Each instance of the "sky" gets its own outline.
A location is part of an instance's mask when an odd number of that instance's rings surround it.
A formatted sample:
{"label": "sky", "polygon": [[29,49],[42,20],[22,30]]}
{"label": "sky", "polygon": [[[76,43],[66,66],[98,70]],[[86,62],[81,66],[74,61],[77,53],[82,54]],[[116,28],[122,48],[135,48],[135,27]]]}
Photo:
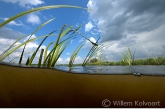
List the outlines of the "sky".
{"label": "sky", "polygon": [[[44,10],[29,14],[21,17],[9,23],[0,29],[0,54],[4,51],[17,39],[22,35],[26,33],[27,37],[17,43],[19,44],[25,41],[29,36],[37,27],[51,18],[55,18],[55,20],[45,26],[32,36],[33,38],[48,34],[56,29],[58,34],[60,30],[65,23],[75,28],[82,24],[82,26],[79,32],[94,42],[100,37],[101,37],[99,42],[100,44],[106,41],[108,41],[113,44],[113,45],[103,51],[103,55],[102,60],[107,61],[121,61],[121,52],[124,54],[128,47],[133,51],[135,51],[135,59],[143,59],[151,57],[157,57],[161,56],[165,57],[165,18],[165,0],[100,0],[0,0],[0,23],[17,14],[24,11],[34,8],[42,6],[53,5],[73,5],[93,9],[95,12],[84,10],[83,9],[67,8],[54,9]],[[71,42],[59,59],[57,63],[64,64],[69,62],[70,57],[73,52],[85,39],[81,36],[77,36],[77,38],[72,40]],[[87,40],[76,58],[75,63],[82,63],[92,45]],[[28,44],[25,50],[25,54],[23,58],[23,62],[26,62],[27,59],[38,46],[42,40],[38,40]],[[15,57],[19,57],[23,48],[19,48],[16,52],[12,53],[9,57],[4,60],[8,62]],[[41,48],[45,48],[50,42],[55,41],[56,37],[52,36],[45,41]],[[39,53],[38,53],[34,61],[34,63],[38,61]],[[18,63],[19,58],[16,58],[13,62]]]}

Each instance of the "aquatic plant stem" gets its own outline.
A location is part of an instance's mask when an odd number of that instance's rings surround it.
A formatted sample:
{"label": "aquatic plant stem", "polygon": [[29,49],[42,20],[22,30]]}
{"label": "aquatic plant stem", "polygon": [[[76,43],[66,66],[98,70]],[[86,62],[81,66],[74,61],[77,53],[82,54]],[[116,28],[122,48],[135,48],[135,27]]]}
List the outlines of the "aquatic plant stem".
{"label": "aquatic plant stem", "polygon": [[[41,28],[55,19],[56,18],[53,18],[49,20],[37,27],[34,32],[30,35],[27,41],[29,41],[32,35],[34,34]],[[21,56],[19,62],[19,64],[21,64],[24,52],[26,45],[25,43],[22,53],[21,52]]]}
{"label": "aquatic plant stem", "polygon": [[38,67],[40,67],[41,66],[42,58],[44,51],[44,49],[41,49],[40,58],[39,57]]}

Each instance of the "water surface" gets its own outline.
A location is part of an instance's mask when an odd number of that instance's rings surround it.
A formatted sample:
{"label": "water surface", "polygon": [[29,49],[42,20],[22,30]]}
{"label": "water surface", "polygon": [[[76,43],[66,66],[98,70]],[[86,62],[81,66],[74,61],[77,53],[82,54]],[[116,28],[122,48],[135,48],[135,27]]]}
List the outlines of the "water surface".
{"label": "water surface", "polygon": [[95,74],[133,74],[138,76],[139,74],[142,75],[164,75],[165,77],[165,65],[141,65],[139,66],[84,66],[86,67],[79,66],[75,66],[70,68],[66,66],[56,66],[55,68],[59,70],[68,71],[74,73],[78,73]]}
{"label": "water surface", "polygon": [[[84,66],[86,67],[78,66],[71,67],[65,66],[55,66],[54,69],[55,69],[67,72],[74,73],[93,74],[116,74],[114,75],[119,74],[132,74],[136,76],[146,75],[150,75],[155,76],[160,75],[165,76],[165,65],[136,65],[134,66]],[[20,67],[35,68],[37,67],[38,68],[37,66],[29,66],[16,64],[12,64],[5,62],[1,61],[3,62],[0,62],[0,64],[4,64],[7,65]]]}

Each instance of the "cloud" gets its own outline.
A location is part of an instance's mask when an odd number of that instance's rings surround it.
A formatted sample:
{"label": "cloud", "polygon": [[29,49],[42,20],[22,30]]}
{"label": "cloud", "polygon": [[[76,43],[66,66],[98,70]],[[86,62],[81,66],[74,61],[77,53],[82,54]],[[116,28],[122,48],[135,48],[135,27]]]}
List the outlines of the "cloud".
{"label": "cloud", "polygon": [[71,40],[70,43],[73,43],[74,40]]}
{"label": "cloud", "polygon": [[85,26],[85,32],[86,32],[90,31],[93,27],[92,23],[89,21]]}
{"label": "cloud", "polygon": [[91,31],[92,36],[93,35],[96,35],[100,33]]}
{"label": "cloud", "polygon": [[78,41],[81,42],[85,41],[84,40],[84,38],[82,38]]}
{"label": "cloud", "polygon": [[[1,48],[2,47],[1,49],[3,49],[5,48],[1,46],[7,46],[12,44],[15,40],[14,39],[10,39],[2,38],[0,37]],[[7,43],[6,44],[6,42],[7,42]]]}
{"label": "cloud", "polygon": [[[14,43],[18,38],[19,37],[23,35],[24,34],[17,31],[15,31],[9,28],[1,28],[0,31],[0,54],[4,52],[12,43],[13,45],[13,41]],[[32,55],[32,54],[36,49],[39,45],[38,43],[34,41],[35,42],[31,42],[27,44],[25,50],[23,59],[23,63],[25,63],[26,62],[28,57]],[[23,49],[23,46],[21,47],[11,54],[10,53],[9,58],[10,60],[15,58],[16,57],[20,57],[21,53]],[[37,54],[33,62],[36,63],[37,63],[39,58],[41,49],[44,48],[45,50],[46,46],[42,45],[40,48],[40,49]],[[29,36],[28,35],[25,39],[18,42],[13,46],[15,46],[20,44],[27,39],[28,39]],[[16,63],[18,63],[19,59],[20,58],[17,58],[13,61]],[[5,61],[9,62],[8,58],[7,58],[3,61]],[[33,35],[32,38],[34,38],[37,36]]]}
{"label": "cloud", "polygon": [[[30,37],[30,39],[33,39],[33,38],[38,38],[35,36],[35,34],[33,34],[32,36],[31,35],[28,36],[24,39],[24,42],[27,41],[29,38]],[[31,37],[30,36],[31,36]]]}
{"label": "cloud", "polygon": [[109,40],[112,43],[116,43],[108,48],[109,49],[104,50],[103,58],[106,62],[106,60],[112,61],[121,60],[121,52],[126,53],[124,52],[126,51],[128,46],[133,52],[136,48],[135,57],[136,59],[141,58],[147,58],[155,56],[165,56],[165,42],[164,44],[165,36],[164,38],[165,30],[165,6],[164,8],[165,1],[163,0],[150,0],[146,1],[142,0],[109,0],[89,0],[87,7],[95,10],[96,12],[95,13],[91,12],[89,12],[89,19],[93,19],[92,20],[98,29],[98,32],[100,32],[101,40],[100,42],[104,42]]}
{"label": "cloud", "polygon": [[97,25],[101,34],[102,38],[101,39],[102,41],[111,40],[119,40],[125,37],[125,33],[132,34],[134,34],[144,32],[148,32],[153,30],[159,27],[163,24],[165,23],[165,11],[164,13],[165,7],[164,8],[165,1],[163,0],[148,0],[147,2],[143,0],[117,0],[90,0],[87,5],[89,9],[90,8],[96,10],[96,12],[94,13],[90,12],[90,17],[98,21]]}
{"label": "cloud", "polygon": [[[91,44],[91,42],[90,43],[87,39],[84,45],[84,48],[90,48],[94,45]],[[93,42],[96,43],[96,42],[95,38],[91,37],[88,39]]]}
{"label": "cloud", "polygon": [[28,23],[32,23],[33,25],[36,24],[40,24],[40,22],[41,22],[39,17],[36,13],[32,13],[27,16],[27,21]]}
{"label": "cloud", "polygon": [[0,28],[0,36],[1,38],[12,39],[17,39],[23,35],[23,33],[20,33],[22,32],[11,30],[13,29],[2,27],[4,28]]}
{"label": "cloud", "polygon": [[68,55],[70,55],[70,53],[65,53]]}
{"label": "cloud", "polygon": [[58,60],[57,59],[57,64],[63,64],[63,60],[60,56]]}
{"label": "cloud", "polygon": [[84,60],[83,60],[81,56],[77,56],[75,59],[74,64],[78,64],[83,63]]}
{"label": "cloud", "polygon": [[[70,57],[69,57],[65,59],[60,57],[57,62],[57,64],[68,64],[70,60]],[[79,64],[83,62],[84,61],[81,56],[77,56],[75,59],[74,64]]]}
{"label": "cloud", "polygon": [[[111,46],[107,49],[103,51],[103,54],[104,60],[113,61],[121,60],[121,52],[124,53],[127,49],[127,47],[129,47],[133,53],[135,51],[135,59],[144,58],[146,58],[158,56],[165,56],[165,43],[164,45],[165,36],[164,38],[165,25],[164,25],[153,31],[147,32],[137,34],[135,35],[139,37],[136,37],[129,35],[120,41],[117,41]],[[136,49],[136,51],[134,50]]]}
{"label": "cloud", "polygon": [[[39,45],[37,42],[31,42],[27,44],[25,49],[22,63],[25,63],[27,61],[28,57],[32,56],[32,54],[36,49]],[[14,39],[10,39],[0,38],[0,54],[6,50],[15,40]],[[9,55],[9,59],[8,61],[8,58],[5,58],[3,61],[9,62],[10,59],[11,60],[15,58],[17,58],[12,62],[18,63],[19,61],[19,59],[23,49],[23,46],[21,47],[11,54]],[[34,63],[38,63],[39,58],[41,49],[44,48],[45,50],[46,46],[42,45],[37,53],[33,62]],[[19,42],[15,45],[21,44],[23,42]],[[6,43],[7,42],[9,43]]]}
{"label": "cloud", "polygon": [[[7,24],[10,25],[21,26],[25,26],[21,21],[15,22],[17,21],[12,21]],[[0,18],[1,19],[5,20],[4,21],[10,18]]]}
{"label": "cloud", "polygon": [[13,3],[14,4],[18,3],[20,5],[18,6],[25,7],[28,5],[32,5],[36,6],[44,3],[44,1],[42,0],[0,0],[8,3]]}

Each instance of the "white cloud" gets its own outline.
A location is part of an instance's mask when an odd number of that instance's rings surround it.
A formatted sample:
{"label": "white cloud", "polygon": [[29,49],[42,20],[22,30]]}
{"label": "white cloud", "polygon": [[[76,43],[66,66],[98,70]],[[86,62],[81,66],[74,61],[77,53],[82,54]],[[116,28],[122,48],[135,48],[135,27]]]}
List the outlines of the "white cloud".
{"label": "white cloud", "polygon": [[[87,6],[89,8],[95,11],[97,11],[97,6],[96,8],[95,2],[94,2],[91,0],[89,0]],[[89,11],[88,12],[92,15],[92,14],[94,14]]]}
{"label": "white cloud", "polygon": [[65,53],[68,55],[70,55],[70,53]]}
{"label": "white cloud", "polygon": [[17,39],[23,35],[24,34],[18,31],[12,30],[13,29],[2,27],[4,28],[0,28],[0,36],[1,38],[12,39]]}
{"label": "white cloud", "polygon": [[57,59],[57,64],[63,64],[63,60],[60,56],[58,60]]}
{"label": "white cloud", "polygon": [[7,2],[12,3],[14,4],[19,3],[20,6],[22,7],[26,7],[28,5],[32,5],[36,6],[44,3],[44,1],[42,0],[0,0],[3,1],[9,3]]}
{"label": "white cloud", "polygon": [[27,22],[29,23],[36,24],[40,24],[41,21],[40,20],[39,16],[37,14],[33,13],[32,13],[28,15],[27,18]]}
{"label": "white cloud", "polygon": [[69,58],[65,59],[64,59],[60,57],[59,58],[57,61],[57,64],[68,64],[70,59],[71,58],[67,59]]}
{"label": "white cloud", "polygon": [[[16,21],[12,21],[7,24],[11,25],[20,26],[25,26],[21,21],[15,22]],[[10,19],[8,18],[0,18],[4,20]]]}
{"label": "white cloud", "polygon": [[[98,28],[98,32],[100,32],[101,38],[100,42],[104,42],[109,40],[112,44],[115,40],[116,43],[103,52],[106,53],[103,55],[104,59],[112,61],[115,60],[121,60],[121,52],[125,53],[125,49],[126,51],[129,46],[133,52],[136,48],[135,57],[136,58],[146,58],[156,56],[161,56],[159,55],[165,56],[165,42],[164,44],[165,36],[164,38],[165,30],[165,15],[164,11],[165,9],[164,5],[165,1],[161,0],[160,1],[150,0],[146,2],[142,0],[109,0],[89,0],[87,7],[91,9],[95,10],[95,12],[89,12],[89,19],[91,19],[97,27],[95,28]],[[138,7],[140,6],[141,8]]]}
{"label": "white cloud", "polygon": [[78,41],[81,42],[85,41],[84,40],[84,38],[82,38]]}
{"label": "white cloud", "polygon": [[70,61],[70,57],[66,58],[68,59],[65,59],[67,63]]}
{"label": "white cloud", "polygon": [[[24,42],[27,41],[29,38],[30,37],[30,39],[36,38],[35,34],[33,34],[32,36],[31,35],[28,36],[24,39]],[[31,37],[30,36],[31,36]]]}
{"label": "white cloud", "polygon": [[[24,55],[22,63],[25,63],[27,61],[28,57],[32,55],[32,54],[36,49],[39,45],[37,42],[31,42],[27,44],[24,52]],[[8,39],[4,37],[0,37],[0,54],[6,50],[12,43],[13,45],[13,41],[14,43],[16,39]],[[12,59],[13,59],[18,56],[19,57],[20,57],[21,53],[23,49],[23,46],[21,47],[11,54],[9,56],[10,61]],[[39,58],[41,49],[44,48],[45,50],[46,46],[42,45],[37,53],[35,58],[33,62],[33,63],[37,63]],[[19,59],[19,58],[17,58],[13,61],[16,63],[18,63]],[[22,43],[22,41],[21,43],[20,41],[15,44],[16,45],[18,45]],[[6,59],[2,60],[5,61],[9,62],[8,58],[7,57]],[[32,38],[36,37],[37,36],[33,35]],[[24,40],[27,39],[26,37]]]}
{"label": "white cloud", "polygon": [[70,43],[73,43],[74,39],[73,41],[72,39]]}
{"label": "white cloud", "polygon": [[[69,64],[70,58],[71,57],[69,57],[65,59],[60,57],[57,62],[57,64]],[[81,56],[77,56],[75,59],[74,64],[80,64],[84,61]]]}
{"label": "white cloud", "polygon": [[[164,43],[165,37],[162,37],[162,33],[163,35],[165,30],[165,25],[164,25],[159,28],[155,30],[150,32],[146,32],[138,34],[136,34],[137,38],[131,39],[133,38],[131,34],[130,34],[121,41],[116,41],[116,43],[108,48],[109,49],[104,50],[104,60],[113,61],[121,60],[121,52],[124,53],[127,49],[128,46],[130,48],[133,53],[136,48],[135,55],[135,59],[143,58],[147,58],[157,56],[164,56],[165,52]],[[156,36],[158,37],[155,37]]]}
{"label": "white cloud", "polygon": [[79,23],[77,23],[76,26],[77,28],[79,25]]}
{"label": "white cloud", "polygon": [[91,31],[92,36],[93,35],[96,35],[100,33]]}
{"label": "white cloud", "polygon": [[[2,38],[0,36],[0,44],[3,46],[7,46],[12,44],[15,40],[14,39],[10,39]],[[3,49],[3,48],[4,47],[0,48]]]}
{"label": "white cloud", "polygon": [[[130,34],[135,34],[143,32],[148,32],[153,30],[161,26],[165,21],[165,15],[164,10],[165,8],[163,4],[165,3],[165,1],[161,0],[162,1],[156,1],[152,0],[148,2],[141,0],[135,1],[137,0],[132,0],[131,2],[128,0],[89,0],[87,7],[96,11],[94,12],[88,12],[90,13],[90,17],[89,18],[93,20],[91,21],[96,21],[96,19],[98,23],[97,24],[99,31],[100,33],[101,31],[101,39],[102,41],[113,40],[120,40],[124,37],[125,37],[124,33],[127,32]],[[138,7],[140,6],[141,8]]]}
{"label": "white cloud", "polygon": [[90,38],[89,37],[90,41],[94,42],[95,44],[96,42],[95,38],[91,37]]}
{"label": "white cloud", "polygon": [[90,20],[85,26],[85,32],[86,32],[90,31],[93,27],[93,25]]}
{"label": "white cloud", "polygon": [[83,63],[84,60],[80,57],[82,56],[77,56],[75,59],[74,64],[78,64]]}
{"label": "white cloud", "polygon": [[95,43],[96,43],[96,42],[95,38],[91,37],[88,39],[91,41],[90,43],[87,39],[84,45],[84,48],[90,48],[94,45],[91,44],[91,42]]}

